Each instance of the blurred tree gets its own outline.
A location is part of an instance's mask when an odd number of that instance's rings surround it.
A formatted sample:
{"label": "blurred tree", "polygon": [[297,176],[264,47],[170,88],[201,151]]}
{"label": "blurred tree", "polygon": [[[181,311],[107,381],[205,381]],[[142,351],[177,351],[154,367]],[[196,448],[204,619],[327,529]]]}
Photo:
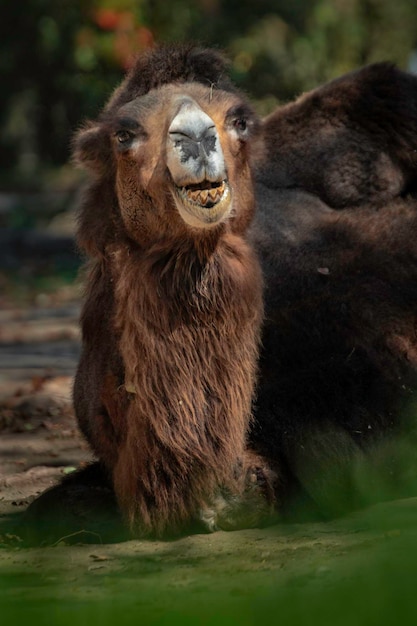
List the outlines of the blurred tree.
{"label": "blurred tree", "polygon": [[2,131],[0,141],[0,184],[4,187],[10,185],[38,184],[45,168],[62,164],[68,159],[71,133],[83,119],[95,114],[129,65],[135,53],[156,41],[193,40],[223,48],[230,57],[233,79],[256,100],[262,113],[301,92],[354,68],[373,61],[389,59],[406,68],[417,41],[417,3],[409,0],[330,0],[202,0],[62,0],[22,0],[15,2],[0,0],[3,15],[0,25],[0,120]]}
{"label": "blurred tree", "polygon": [[136,0],[120,0],[116,3],[103,0],[23,0],[13,3],[7,2],[6,18],[0,22],[0,120],[2,131],[0,150],[0,182],[3,186],[19,184],[37,185],[41,168],[61,164],[68,160],[71,134],[85,116],[94,115],[123,73],[134,53],[152,43],[152,36],[149,30],[141,26],[140,2]]}
{"label": "blurred tree", "polygon": [[231,58],[233,76],[236,82],[259,101],[261,112],[278,101],[286,100],[329,79],[367,63],[382,60],[390,60],[406,68],[411,54],[417,43],[417,3],[409,0],[339,0],[259,0],[255,3],[243,0],[177,0],[172,4],[162,0],[143,0],[143,15],[157,40],[196,39],[224,48]]}

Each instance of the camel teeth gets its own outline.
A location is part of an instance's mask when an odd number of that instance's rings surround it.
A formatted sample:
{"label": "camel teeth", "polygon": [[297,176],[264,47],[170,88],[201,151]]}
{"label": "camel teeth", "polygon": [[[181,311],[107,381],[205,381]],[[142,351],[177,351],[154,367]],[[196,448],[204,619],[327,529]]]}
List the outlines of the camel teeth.
{"label": "camel teeth", "polygon": [[201,204],[205,206],[206,205],[209,193],[208,190],[202,190],[200,193]]}
{"label": "camel teeth", "polygon": [[187,190],[186,193],[187,197],[192,201],[194,202],[198,202],[199,196],[199,191]]}
{"label": "camel teeth", "polygon": [[210,200],[213,202],[215,201],[218,196],[218,189],[214,188],[213,188],[208,191],[208,195],[210,196]]}
{"label": "camel teeth", "polygon": [[184,187],[179,188],[179,192],[182,197],[190,202],[204,207],[208,204],[211,206],[218,203],[222,198],[225,192],[226,186],[224,180],[219,186],[206,189],[188,189]]}

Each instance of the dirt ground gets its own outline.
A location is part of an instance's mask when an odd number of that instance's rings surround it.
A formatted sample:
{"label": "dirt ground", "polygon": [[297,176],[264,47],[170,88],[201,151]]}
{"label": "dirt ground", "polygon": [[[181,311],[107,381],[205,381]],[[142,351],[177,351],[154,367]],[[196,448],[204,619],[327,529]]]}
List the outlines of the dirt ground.
{"label": "dirt ground", "polygon": [[76,303],[68,303],[60,306],[40,307],[26,309],[6,309],[0,312],[0,512],[3,516],[25,507],[31,499],[81,463],[91,458],[88,448],[77,431],[71,406],[71,394],[72,380],[79,353],[79,331],[78,324],[79,308]]}
{"label": "dirt ground", "polygon": [[325,523],[279,524],[270,528],[187,536],[175,541],[127,541],[103,544],[99,535],[88,544],[61,536],[51,547],[24,547],[15,528],[28,504],[40,493],[77,468],[91,460],[90,451],[77,430],[71,407],[71,384],[79,352],[78,305],[77,300],[44,300],[29,309],[5,308],[0,314],[0,520],[0,613],[4,624],[21,624],[29,618],[34,624],[89,624],[93,623],[148,624],[276,624],[301,626],[305,624],[416,624],[415,592],[417,577],[417,497],[383,503],[335,521]]}

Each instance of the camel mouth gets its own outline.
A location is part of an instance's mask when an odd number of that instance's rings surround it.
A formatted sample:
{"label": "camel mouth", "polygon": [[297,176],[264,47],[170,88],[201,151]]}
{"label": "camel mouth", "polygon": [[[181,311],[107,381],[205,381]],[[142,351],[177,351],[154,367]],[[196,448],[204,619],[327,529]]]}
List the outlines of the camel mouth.
{"label": "camel mouth", "polygon": [[231,196],[229,184],[226,180],[215,182],[205,180],[197,184],[193,183],[182,187],[176,187],[176,194],[177,206],[181,215],[186,222],[194,226],[209,225],[215,224],[222,220],[227,214],[231,204]]}
{"label": "camel mouth", "polygon": [[183,187],[178,188],[178,191],[181,197],[186,201],[201,207],[210,209],[221,201],[225,193],[227,184],[226,181],[215,183],[208,181],[204,181],[203,183],[193,184]]}

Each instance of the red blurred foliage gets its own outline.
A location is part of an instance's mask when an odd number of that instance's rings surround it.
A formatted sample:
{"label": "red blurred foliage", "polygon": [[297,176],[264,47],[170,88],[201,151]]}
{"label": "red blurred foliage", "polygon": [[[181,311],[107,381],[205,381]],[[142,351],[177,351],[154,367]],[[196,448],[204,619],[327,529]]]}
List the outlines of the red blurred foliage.
{"label": "red blurred foliage", "polygon": [[112,9],[98,9],[94,14],[94,21],[102,30],[113,31],[114,35],[113,49],[115,58],[120,66],[126,70],[131,66],[137,53],[142,50],[154,46],[154,37],[152,33],[149,29],[142,25],[137,24],[135,16],[132,12],[124,11],[119,11]]}
{"label": "red blurred foliage", "polygon": [[111,9],[106,9],[98,9],[94,14],[94,20],[97,25],[102,29],[111,31],[117,28],[121,18],[123,14],[119,11]]}

